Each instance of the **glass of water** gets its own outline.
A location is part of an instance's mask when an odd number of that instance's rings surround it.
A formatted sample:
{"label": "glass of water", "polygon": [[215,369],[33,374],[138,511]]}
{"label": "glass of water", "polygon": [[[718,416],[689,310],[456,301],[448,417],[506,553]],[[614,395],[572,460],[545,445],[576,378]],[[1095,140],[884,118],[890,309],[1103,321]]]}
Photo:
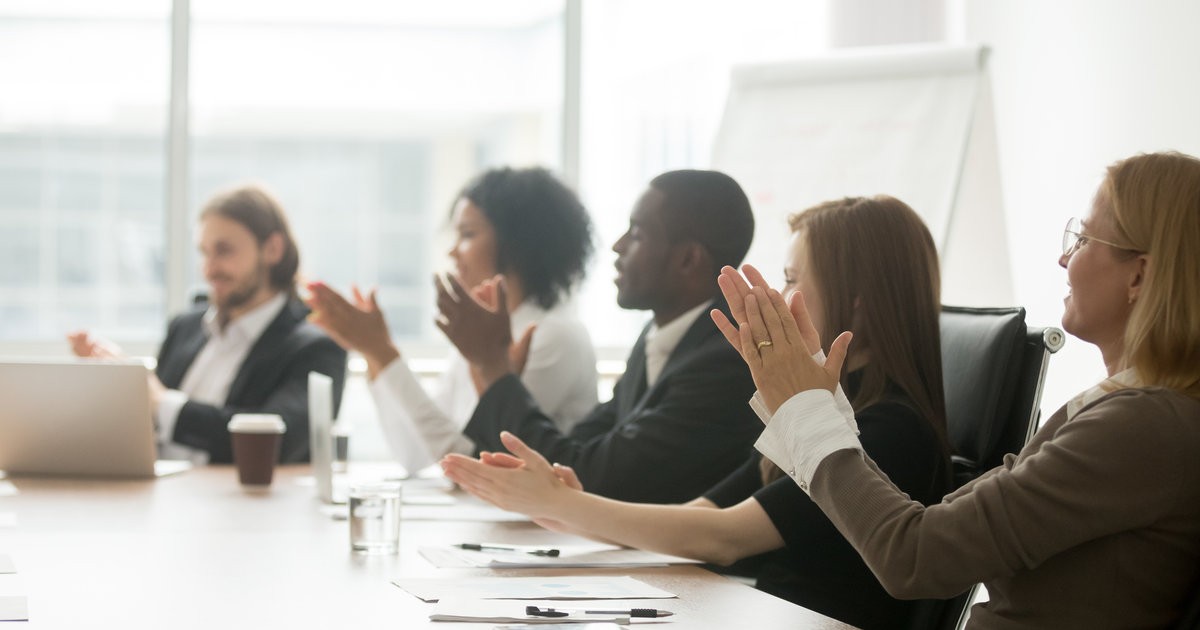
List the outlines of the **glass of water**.
{"label": "glass of water", "polygon": [[355,485],[350,488],[348,492],[350,536],[351,547],[354,552],[368,554],[395,554],[398,550],[400,523],[401,485],[395,481]]}

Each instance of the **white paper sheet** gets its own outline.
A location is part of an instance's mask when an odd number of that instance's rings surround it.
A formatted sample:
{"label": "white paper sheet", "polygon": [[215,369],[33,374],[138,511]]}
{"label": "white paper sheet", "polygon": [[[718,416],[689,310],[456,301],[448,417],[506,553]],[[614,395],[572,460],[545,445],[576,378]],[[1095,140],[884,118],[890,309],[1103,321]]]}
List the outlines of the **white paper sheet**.
{"label": "white paper sheet", "polygon": [[[537,556],[519,551],[471,551],[452,546],[428,546],[419,548],[419,553],[428,561],[440,568],[543,568],[547,567],[564,568],[625,568],[666,566],[672,564],[699,564],[701,561],[663,554],[597,543],[576,545],[553,545],[561,552],[557,557]],[[504,545],[507,543],[483,543],[487,545]]]}
{"label": "white paper sheet", "polygon": [[27,597],[23,596],[0,596],[0,621],[29,621]]}
{"label": "white paper sheet", "polygon": [[[618,625],[613,622],[592,622],[592,620],[587,620],[587,622],[578,622],[567,624],[561,624],[552,622],[547,624],[539,624],[538,628],[542,630],[625,630],[624,625]],[[502,622],[503,625],[492,626],[492,630],[529,630],[529,624],[525,623],[517,623],[511,624]]]}
{"label": "white paper sheet", "polygon": [[[457,503],[454,497],[444,493],[436,492],[408,493],[402,492],[402,502],[401,519],[430,520],[422,509],[431,507],[448,508],[453,506]],[[321,504],[318,509],[323,514],[335,520],[348,520],[349,514],[349,508],[346,503],[339,504]],[[491,512],[478,515],[485,518],[471,519],[461,518],[440,520],[493,520],[497,515]],[[466,516],[471,516],[471,508],[467,508]],[[415,511],[416,517],[410,515],[409,511]]]}
{"label": "white paper sheet", "polygon": [[11,527],[15,527],[18,521],[16,513],[10,512],[0,512],[0,528]]}
{"label": "white paper sheet", "polygon": [[510,512],[485,504],[477,504],[461,501],[454,505],[418,505],[406,506],[402,511],[401,520],[429,520],[452,521],[494,522],[527,522],[531,520],[526,516],[515,512]]}
{"label": "white paper sheet", "polygon": [[587,614],[580,612],[573,612],[563,617],[543,617],[526,614],[526,606],[531,605],[553,607],[553,602],[508,602],[485,600],[445,600],[437,604],[430,616],[431,621],[446,621],[537,624],[556,624],[609,622],[625,625],[629,623],[628,616],[608,614]]}
{"label": "white paper sheet", "polygon": [[443,492],[414,492],[406,491],[402,498],[402,504],[406,506],[452,506],[457,504],[457,500],[452,496]]}
{"label": "white paper sheet", "polygon": [[424,578],[394,579],[393,584],[424,601],[430,602],[449,599],[455,600],[466,599],[476,600],[504,599],[583,600],[621,599],[663,599],[676,598],[675,594],[654,587],[628,576],[539,576],[535,577],[491,577],[432,579]]}
{"label": "white paper sheet", "polygon": [[16,565],[10,556],[6,554],[0,554],[0,574],[12,574],[17,573]]}

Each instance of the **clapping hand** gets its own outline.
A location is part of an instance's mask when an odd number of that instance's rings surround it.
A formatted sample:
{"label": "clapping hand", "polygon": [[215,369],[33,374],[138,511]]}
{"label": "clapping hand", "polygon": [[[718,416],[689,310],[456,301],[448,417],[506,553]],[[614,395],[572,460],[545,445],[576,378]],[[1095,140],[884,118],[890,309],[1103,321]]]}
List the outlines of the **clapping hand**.
{"label": "clapping hand", "polygon": [[[524,460],[508,453],[500,453],[484,451],[480,453],[479,461],[490,466],[505,468],[519,468],[525,465]],[[554,463],[551,467],[560,481],[570,489],[582,491],[583,486],[572,467]],[[546,517],[532,517],[533,521],[545,528],[557,532],[577,534],[582,533],[564,522]],[[514,436],[512,440],[520,440]]]}
{"label": "clapping hand", "polygon": [[[121,348],[114,343],[98,336],[94,336],[84,329],[67,335],[73,354],[82,358],[87,358],[105,360],[116,360],[126,358]],[[149,399],[152,410],[158,406],[167,389],[152,370],[147,370],[147,379]]]}
{"label": "clapping hand", "polygon": [[[519,375],[523,373],[527,364],[533,336],[537,323],[530,323],[522,333],[520,337],[512,342],[509,347],[509,353],[510,365],[513,372]],[[491,311],[495,311],[501,307],[501,286],[503,282],[503,276],[498,275],[480,283],[471,292],[473,297]],[[487,387],[483,387],[478,391],[483,392]]]}
{"label": "clapping hand", "polygon": [[[447,477],[472,494],[503,509],[524,513],[541,522],[558,523],[559,515],[554,511],[562,502],[555,499],[565,492],[577,492],[582,489],[574,473],[567,468],[553,466],[540,454],[509,432],[501,432],[501,442],[514,454],[486,453],[478,460],[458,454],[450,454],[443,458],[441,464]],[[560,471],[564,471],[565,479],[559,477]]]}
{"label": "clapping hand", "polygon": [[518,340],[513,340],[507,301],[506,285],[502,276],[498,275],[482,283],[469,293],[453,275],[446,275],[444,282],[435,276],[437,303],[440,314],[437,325],[471,365],[471,375],[480,394],[507,373],[523,373],[528,356],[535,325],[527,327]]}
{"label": "clapping hand", "polygon": [[[508,453],[501,453],[481,451],[479,461],[490,466],[505,468],[517,468],[524,465],[524,460]],[[577,490],[583,490],[583,486],[573,468],[556,463],[551,465],[557,477],[570,488]],[[519,438],[512,436],[514,440],[520,442]]]}
{"label": "clapping hand", "polygon": [[743,265],[746,280],[731,267],[724,267],[717,281],[738,325],[733,324],[721,311],[715,309],[710,313],[714,322],[747,364],[768,411],[773,415],[780,406],[798,392],[815,389],[826,389],[832,391],[837,387],[852,335],[845,331],[834,340],[825,363],[819,363],[811,357],[820,350],[819,338],[805,307],[802,295],[798,291],[791,296],[790,303],[776,290],[769,287],[759,272],[750,265]]}
{"label": "clapping hand", "polygon": [[89,331],[80,330],[68,334],[67,338],[71,346],[72,353],[79,357],[109,360],[123,358],[124,354],[120,347],[114,343],[101,337],[92,335]]}
{"label": "clapping hand", "polygon": [[399,352],[391,340],[384,315],[378,305],[375,288],[364,296],[356,286],[352,287],[353,304],[323,282],[310,282],[307,287],[311,293],[307,303],[312,310],[308,320],[325,331],[342,347],[357,351],[367,360],[369,373],[372,378],[392,361],[399,357]]}

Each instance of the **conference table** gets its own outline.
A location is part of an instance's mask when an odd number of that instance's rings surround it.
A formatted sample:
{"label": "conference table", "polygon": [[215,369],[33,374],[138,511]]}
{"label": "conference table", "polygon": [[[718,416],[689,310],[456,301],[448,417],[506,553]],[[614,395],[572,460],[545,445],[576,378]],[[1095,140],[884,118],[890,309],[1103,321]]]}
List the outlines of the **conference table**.
{"label": "conference table", "polygon": [[[0,524],[0,554],[11,555],[18,573],[0,576],[0,595],[27,595],[30,621],[0,624],[0,628],[380,628],[492,628],[495,624],[434,622],[428,618],[433,607],[391,583],[392,579],[497,576],[626,575],[677,595],[678,599],[604,601],[606,607],[657,607],[673,611],[674,616],[658,620],[635,620],[634,626],[652,623],[665,629],[725,628],[792,628],[845,629],[849,626],[693,565],[645,568],[565,569],[524,569],[436,568],[418,553],[418,546],[477,541],[546,545],[580,541],[524,521],[420,520],[403,516],[410,506],[403,507],[399,554],[376,556],[351,553],[347,521],[334,519],[315,497],[308,466],[280,466],[269,493],[244,493],[231,466],[209,466],[154,480],[117,480],[17,477],[11,480],[20,492],[14,496],[0,496],[0,514],[10,522]],[[465,510],[475,499],[460,492],[452,495]]]}

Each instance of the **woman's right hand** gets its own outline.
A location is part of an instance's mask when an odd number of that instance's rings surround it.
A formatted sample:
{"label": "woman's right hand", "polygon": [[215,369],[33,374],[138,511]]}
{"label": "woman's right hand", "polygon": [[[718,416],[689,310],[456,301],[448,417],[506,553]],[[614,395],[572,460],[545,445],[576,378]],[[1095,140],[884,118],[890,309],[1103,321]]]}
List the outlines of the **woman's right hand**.
{"label": "woman's right hand", "polygon": [[832,342],[828,358],[818,362],[810,348],[813,325],[804,306],[803,297],[799,292],[792,294],[790,303],[777,291],[770,288],[751,265],[743,265],[747,275],[755,285],[743,295],[740,288],[746,284],[730,277],[737,272],[728,266],[723,269],[719,284],[727,300],[732,303],[740,300],[743,307],[739,312],[732,309],[738,322],[736,326],[718,310],[711,310],[712,319],[732,346],[738,350],[748,367],[769,414],[773,416],[778,408],[795,394],[814,389],[836,390],[852,336],[850,332],[844,332]]}
{"label": "woman's right hand", "polygon": [[399,352],[391,340],[384,315],[378,305],[374,288],[365,297],[356,286],[352,287],[354,303],[350,303],[347,299],[322,282],[310,282],[307,287],[311,293],[307,303],[312,310],[308,320],[325,331],[342,347],[360,352],[367,361],[369,377],[373,379],[379,372],[399,356]]}
{"label": "woman's right hand", "polygon": [[[737,326],[721,326],[722,321],[729,323],[724,314],[714,310],[712,316],[731,345],[742,354],[740,338],[736,330],[747,323],[746,298],[751,295],[754,288],[761,288],[765,291],[771,289],[765,279],[757,269],[750,265],[744,265],[745,280],[734,267],[726,266],[721,269],[718,278],[718,284],[729,306]],[[808,315],[803,302],[803,296],[797,290],[789,301],[789,306],[798,328],[802,340],[810,355],[823,351],[819,334]]]}
{"label": "woman's right hand", "polygon": [[[523,460],[508,453],[499,453],[482,451],[479,458],[482,463],[492,466],[503,468],[518,468],[524,465]],[[555,463],[552,467],[559,479],[568,487],[572,489],[582,491],[583,487],[577,476],[572,468]],[[582,535],[582,533],[563,521],[549,518],[532,518],[533,522],[548,530],[555,532]]]}
{"label": "woman's right hand", "polygon": [[[524,460],[508,453],[499,453],[484,451],[480,453],[480,461],[485,464],[505,468],[518,468],[524,465]],[[583,486],[572,467],[554,463],[552,467],[556,475],[567,487],[577,490],[583,490]]]}

